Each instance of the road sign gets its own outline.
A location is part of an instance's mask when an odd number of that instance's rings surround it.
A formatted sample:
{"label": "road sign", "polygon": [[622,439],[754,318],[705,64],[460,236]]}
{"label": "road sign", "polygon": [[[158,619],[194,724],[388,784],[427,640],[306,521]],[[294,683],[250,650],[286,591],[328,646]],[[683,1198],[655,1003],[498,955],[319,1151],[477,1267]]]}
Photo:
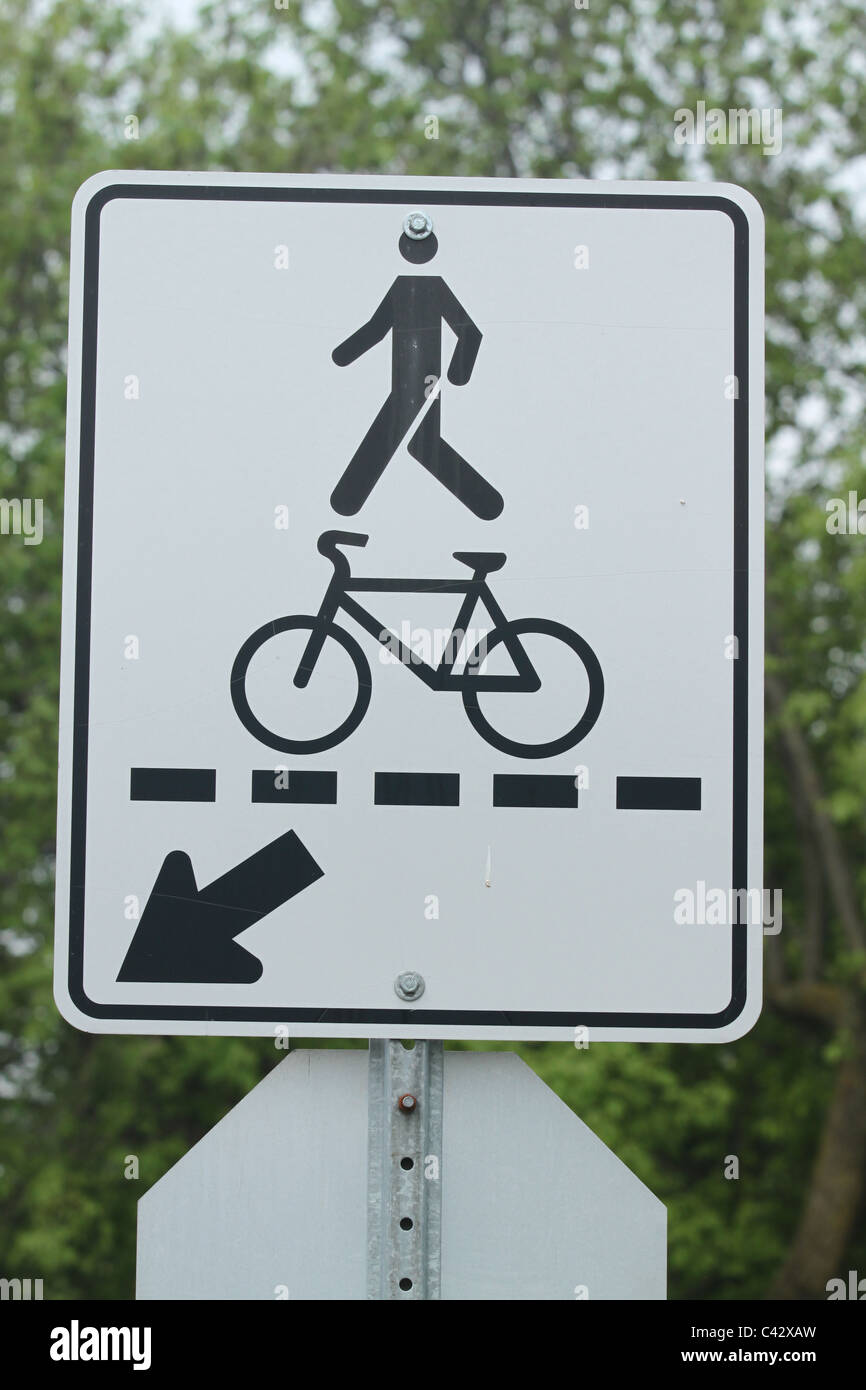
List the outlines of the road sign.
{"label": "road sign", "polygon": [[93,1031],[443,1037],[722,1040],[744,1033],[760,1011],[761,893],[762,217],[751,195],[727,185],[122,173],[91,178],[74,201],[57,906],[57,999],[67,1019]]}
{"label": "road sign", "polygon": [[[444,1052],[440,1133],[433,1139],[415,1130],[413,1117],[395,1113],[393,1165],[437,1210],[437,1220],[426,1235],[427,1263],[437,1271],[434,1289],[418,1278],[412,1196],[383,1182],[380,1202],[367,1203],[379,1170],[364,1173],[370,1148],[369,1093],[377,1082],[377,1057],[360,1050],[319,1050],[293,1052],[151,1188],[139,1202],[137,1298],[147,1300],[481,1299],[578,1301],[664,1299],[666,1286],[666,1208],[570,1109],[514,1054]],[[386,1259],[382,1255],[382,1227],[390,1244]]]}

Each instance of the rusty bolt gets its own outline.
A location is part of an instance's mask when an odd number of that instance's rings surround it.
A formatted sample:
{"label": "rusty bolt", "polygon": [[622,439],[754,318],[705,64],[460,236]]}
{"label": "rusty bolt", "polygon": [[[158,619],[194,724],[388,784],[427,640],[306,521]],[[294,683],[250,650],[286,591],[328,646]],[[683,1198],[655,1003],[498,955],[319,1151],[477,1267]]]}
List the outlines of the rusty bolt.
{"label": "rusty bolt", "polygon": [[410,1113],[415,1110],[417,1103],[416,1097],[410,1093],[405,1093],[398,1098],[398,1108],[405,1113]]}

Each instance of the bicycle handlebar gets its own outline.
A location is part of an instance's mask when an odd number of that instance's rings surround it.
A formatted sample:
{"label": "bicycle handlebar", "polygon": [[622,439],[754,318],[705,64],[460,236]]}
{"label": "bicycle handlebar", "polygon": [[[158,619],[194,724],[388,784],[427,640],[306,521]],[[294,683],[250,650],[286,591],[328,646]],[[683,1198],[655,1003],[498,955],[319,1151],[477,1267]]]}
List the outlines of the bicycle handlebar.
{"label": "bicycle handlebar", "polygon": [[342,584],[348,583],[351,573],[349,561],[338,549],[339,545],[366,546],[369,535],[334,530],[327,531],[320,536],[317,545],[319,552],[331,561],[334,567],[335,577]]}
{"label": "bicycle handlebar", "polygon": [[369,536],[361,534],[335,530],[323,532],[317,543],[317,548],[322,555],[332,559],[337,558],[337,547],[341,545],[352,545],[362,547],[367,544]]}

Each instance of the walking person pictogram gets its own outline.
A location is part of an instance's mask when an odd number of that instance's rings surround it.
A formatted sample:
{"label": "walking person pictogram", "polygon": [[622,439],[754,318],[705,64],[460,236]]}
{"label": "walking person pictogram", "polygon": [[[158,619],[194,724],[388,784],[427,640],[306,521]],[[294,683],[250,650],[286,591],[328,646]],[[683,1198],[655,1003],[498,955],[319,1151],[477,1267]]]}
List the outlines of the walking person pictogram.
{"label": "walking person pictogram", "polygon": [[[481,333],[441,276],[398,275],[370,320],[332,351],[332,359],[339,367],[351,364],[392,331],[392,390],[332,493],[331,504],[340,515],[356,515],[420,414],[424,413],[407,446],[409,453],[477,517],[490,521],[502,513],[503,498],[441,435],[441,401],[438,395],[428,404],[432,381],[438,383],[441,375],[443,319],[458,339],[446,376],[453,385],[465,385],[470,379],[482,339]],[[424,213],[413,213],[405,220],[399,248],[404,258],[417,265],[431,260],[439,247],[430,220]]]}

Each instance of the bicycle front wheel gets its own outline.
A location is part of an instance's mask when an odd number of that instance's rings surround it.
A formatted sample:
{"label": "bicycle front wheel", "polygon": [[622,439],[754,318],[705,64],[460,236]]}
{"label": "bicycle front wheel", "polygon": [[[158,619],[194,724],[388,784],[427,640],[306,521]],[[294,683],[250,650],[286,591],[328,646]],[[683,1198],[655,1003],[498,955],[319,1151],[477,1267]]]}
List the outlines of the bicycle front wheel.
{"label": "bicycle front wheel", "polygon": [[[604,697],[604,682],[600,664],[593,650],[585,640],[563,624],[544,619],[523,619],[507,623],[495,629],[480,642],[465,665],[477,673],[478,686],[470,678],[463,686],[463,704],[470,722],[478,734],[499,751],[518,757],[532,759],[551,757],[575,746],[590,732],[599,717]],[[579,706],[579,716],[566,732],[539,742],[524,741],[523,728],[532,724],[534,703],[539,697],[533,692],[508,692],[504,690],[484,696],[483,680],[491,653],[504,642],[507,647],[517,645],[525,651],[539,678],[538,691],[553,691],[555,715],[562,721]],[[491,718],[502,724],[511,712],[517,716],[510,721],[518,728],[502,734],[494,725]],[[484,698],[492,717],[486,716],[480,707],[479,698]],[[552,649],[551,642],[561,645]]]}
{"label": "bicycle front wheel", "polygon": [[[358,727],[367,711],[371,696],[371,669],[359,644],[340,627],[314,616],[294,615],[267,623],[250,636],[236,655],[231,674],[231,698],[236,713],[246,730],[266,746],[288,753],[312,754],[330,749],[343,741]],[[293,681],[312,634],[323,637],[323,646],[311,677],[301,691]],[[320,734],[323,723],[328,731]]]}

